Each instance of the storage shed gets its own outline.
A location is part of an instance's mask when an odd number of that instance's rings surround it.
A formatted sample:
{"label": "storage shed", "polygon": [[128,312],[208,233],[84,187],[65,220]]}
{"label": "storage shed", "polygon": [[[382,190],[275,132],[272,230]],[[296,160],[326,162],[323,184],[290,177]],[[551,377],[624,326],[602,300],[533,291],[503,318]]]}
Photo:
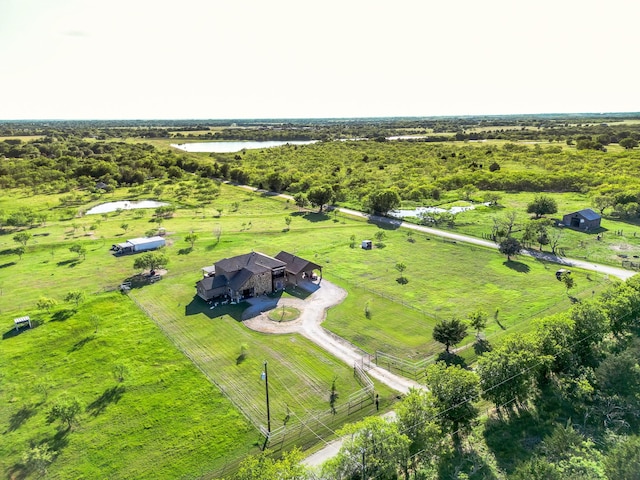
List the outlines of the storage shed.
{"label": "storage shed", "polygon": [[371,240],[363,240],[361,244],[361,248],[367,250],[371,250],[373,245]]}
{"label": "storage shed", "polygon": [[591,231],[598,230],[601,225],[601,215],[590,209],[584,209],[582,210],[564,215],[562,223],[566,226],[574,229],[586,231]]}

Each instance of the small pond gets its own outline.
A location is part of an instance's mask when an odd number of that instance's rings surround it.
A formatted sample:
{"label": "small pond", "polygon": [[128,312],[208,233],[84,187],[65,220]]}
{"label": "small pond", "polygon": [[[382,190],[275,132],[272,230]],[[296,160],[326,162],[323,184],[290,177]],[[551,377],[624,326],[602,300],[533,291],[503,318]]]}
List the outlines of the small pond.
{"label": "small pond", "polygon": [[100,214],[113,212],[120,209],[124,210],[154,208],[168,205],[168,203],[149,200],[143,200],[141,201],[117,201],[104,203],[93,207],[86,212],[86,214]]}
{"label": "small pond", "polygon": [[171,146],[188,152],[202,152],[225,153],[231,153],[238,152],[244,149],[258,149],[282,146],[287,144],[294,145],[305,145],[317,143],[317,140],[311,140],[309,141],[223,141],[201,142],[178,144],[171,144]]}
{"label": "small pond", "polygon": [[[469,205],[467,206],[455,206],[447,209],[436,207],[418,207],[414,209],[404,209],[394,210],[388,213],[389,215],[397,218],[411,217],[419,218],[421,214],[436,213],[441,213],[448,212],[455,215],[455,214],[476,208],[477,205]],[[488,205],[488,203],[483,204],[479,204],[480,206],[484,205]]]}

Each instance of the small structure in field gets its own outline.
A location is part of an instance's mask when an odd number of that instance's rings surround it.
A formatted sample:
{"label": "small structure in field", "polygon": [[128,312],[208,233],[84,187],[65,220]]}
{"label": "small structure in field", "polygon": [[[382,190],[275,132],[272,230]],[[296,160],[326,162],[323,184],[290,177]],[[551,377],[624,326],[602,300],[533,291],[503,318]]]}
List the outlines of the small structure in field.
{"label": "small structure in field", "polygon": [[147,237],[130,239],[125,242],[118,244],[114,244],[111,249],[115,255],[120,255],[145,251],[154,250],[166,245],[166,240],[161,236],[154,236],[152,237]]}
{"label": "small structure in field", "polygon": [[370,240],[363,240],[361,244],[361,248],[367,250],[371,250],[373,246],[372,241]]}
{"label": "small structure in field", "polygon": [[562,224],[568,227],[584,231],[591,231],[598,230],[601,225],[601,215],[590,209],[584,209],[579,211],[567,214],[563,216]]}
{"label": "small structure in field", "polygon": [[14,322],[15,330],[18,331],[20,327],[24,326],[24,325],[28,324],[29,328],[33,328],[32,327],[31,321],[29,316],[22,316],[24,317],[19,317],[14,319]]}

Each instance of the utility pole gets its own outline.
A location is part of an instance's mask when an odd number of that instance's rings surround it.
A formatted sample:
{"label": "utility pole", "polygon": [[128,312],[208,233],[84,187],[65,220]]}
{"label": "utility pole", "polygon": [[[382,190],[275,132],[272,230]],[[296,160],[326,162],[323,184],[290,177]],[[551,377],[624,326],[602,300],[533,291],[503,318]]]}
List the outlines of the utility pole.
{"label": "utility pole", "polygon": [[267,435],[265,439],[265,442],[263,446],[263,450],[265,449],[270,436],[271,427],[270,424],[270,412],[269,395],[268,378],[268,374],[267,361],[264,361],[264,370],[262,373],[261,377],[265,382],[266,399],[267,415]]}

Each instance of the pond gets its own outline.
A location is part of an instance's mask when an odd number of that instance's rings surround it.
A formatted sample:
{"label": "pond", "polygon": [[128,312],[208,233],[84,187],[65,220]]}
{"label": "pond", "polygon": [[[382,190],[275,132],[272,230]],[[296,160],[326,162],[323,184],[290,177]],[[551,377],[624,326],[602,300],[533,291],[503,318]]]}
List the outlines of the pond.
{"label": "pond", "polygon": [[169,203],[150,200],[134,201],[124,201],[117,201],[104,203],[93,207],[86,212],[86,214],[100,214],[113,212],[120,209],[124,210],[154,208],[168,205]]}
{"label": "pond", "polygon": [[292,145],[307,145],[317,143],[319,140],[312,140],[308,141],[225,141],[199,142],[179,144],[171,144],[171,146],[187,152],[201,152],[224,153],[234,153],[246,149],[258,149],[282,146],[287,144]]}
{"label": "pond", "polygon": [[[477,205],[468,205],[466,206],[456,206],[446,209],[438,207],[418,207],[414,209],[402,209],[390,211],[388,215],[398,218],[411,217],[415,217],[419,218],[421,214],[436,213],[441,213],[448,212],[455,215],[455,214],[476,208]],[[478,205],[488,205],[488,203]]]}

